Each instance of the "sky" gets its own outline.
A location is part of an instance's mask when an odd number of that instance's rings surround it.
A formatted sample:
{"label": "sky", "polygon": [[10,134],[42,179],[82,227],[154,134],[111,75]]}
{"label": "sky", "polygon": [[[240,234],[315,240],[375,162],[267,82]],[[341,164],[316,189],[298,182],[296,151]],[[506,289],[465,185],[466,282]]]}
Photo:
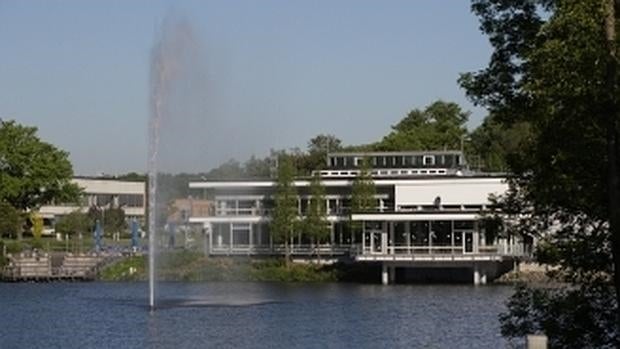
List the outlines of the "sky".
{"label": "sky", "polygon": [[38,127],[40,138],[69,152],[76,175],[118,174],[145,171],[147,166],[148,123],[150,112],[150,76],[153,47],[162,36],[162,23],[172,16],[190,23],[197,44],[186,74],[187,82],[177,83],[173,108],[175,118],[164,127],[162,140],[168,162],[180,172],[205,171],[232,157],[242,161],[253,155],[266,156],[270,149],[305,148],[309,139],[320,133],[334,134],[346,144],[358,144],[376,141],[389,132],[391,126],[415,108],[422,108],[438,99],[456,102],[472,113],[467,127],[475,128],[487,112],[470,104],[457,82],[460,73],[481,69],[487,64],[491,50],[487,39],[479,31],[477,18],[470,12],[469,1],[405,0],[401,1],[339,0],[296,1],[280,0],[192,1],[146,0],[90,0],[0,0],[0,118]]}

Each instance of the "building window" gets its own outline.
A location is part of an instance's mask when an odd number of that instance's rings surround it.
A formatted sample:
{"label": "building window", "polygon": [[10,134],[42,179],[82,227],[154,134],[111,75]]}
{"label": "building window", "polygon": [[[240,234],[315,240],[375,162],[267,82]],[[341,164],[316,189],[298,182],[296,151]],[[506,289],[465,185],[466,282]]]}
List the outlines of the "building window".
{"label": "building window", "polygon": [[240,247],[239,245],[243,246],[245,245],[249,245],[250,224],[246,223],[232,223],[232,233],[233,245]]}
{"label": "building window", "polygon": [[134,207],[143,207],[144,203],[143,195],[135,194],[120,194],[119,197],[119,206]]}
{"label": "building window", "polygon": [[113,203],[113,195],[109,194],[97,194],[96,197],[96,205],[101,207],[104,206],[109,205]]}
{"label": "building window", "polygon": [[435,157],[431,155],[425,155],[423,158],[423,164],[426,166],[431,166],[435,164]]}

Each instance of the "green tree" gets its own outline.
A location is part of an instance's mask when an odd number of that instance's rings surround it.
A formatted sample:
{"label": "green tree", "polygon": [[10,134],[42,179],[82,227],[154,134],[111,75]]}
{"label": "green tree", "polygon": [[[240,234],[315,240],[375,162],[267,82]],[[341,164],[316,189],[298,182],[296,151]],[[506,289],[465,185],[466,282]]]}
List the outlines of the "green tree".
{"label": "green tree", "polygon": [[22,228],[23,220],[20,212],[7,202],[0,201],[0,237],[9,238],[13,238],[17,237],[18,233]]}
{"label": "green tree", "polygon": [[42,141],[36,136],[37,128],[24,126],[12,121],[0,121],[0,199],[7,202],[22,212],[34,209],[53,200],[60,202],[72,202],[78,200],[80,189],[70,181],[73,175],[72,166],[68,159],[68,153],[60,150],[48,143]]}
{"label": "green tree", "polygon": [[316,248],[317,262],[320,260],[320,254],[319,247],[322,241],[328,238],[330,233],[330,227],[327,218],[325,188],[322,184],[318,173],[315,173],[310,182],[310,198],[307,210],[306,215],[303,221],[303,230],[305,234],[313,239]]}
{"label": "green tree", "polygon": [[253,155],[244,164],[244,173],[246,178],[269,178],[271,173],[272,163],[270,157],[268,157],[261,159],[258,158]]}
{"label": "green tree", "polygon": [[[525,330],[545,331],[549,336],[551,347],[611,347],[620,345],[620,208],[620,96],[618,62],[617,14],[614,0],[543,0],[533,1],[473,0],[472,9],[480,18],[482,31],[489,36],[493,51],[488,67],[480,71],[462,75],[460,82],[475,103],[484,106],[507,127],[523,122],[529,123],[531,133],[519,152],[507,161],[515,175],[514,181],[523,199],[532,209],[533,224],[544,228],[553,227],[553,232],[543,236],[553,248],[546,250],[544,261],[558,265],[568,280],[574,283],[571,288],[517,292],[507,314],[502,317],[502,332],[509,337],[523,336]],[[599,311],[601,303],[606,306],[606,312]]]}
{"label": "green tree", "polygon": [[40,239],[43,233],[44,225],[43,218],[37,213],[36,212],[32,212],[30,216],[30,219],[32,223],[32,232],[33,236],[36,240]]}
{"label": "green tree", "polygon": [[91,219],[88,214],[84,213],[79,210],[77,210],[70,213],[59,218],[55,225],[55,231],[59,233],[64,234],[75,235],[80,233],[85,234],[89,233],[93,227],[93,223]]}
{"label": "green tree", "polygon": [[330,152],[341,150],[342,146],[342,141],[335,136],[330,134],[320,134],[309,140],[307,147],[306,173],[310,173],[314,170],[320,170],[325,168],[327,155]]}
{"label": "green tree", "polygon": [[455,103],[438,100],[427,106],[424,110],[414,109],[396,125],[392,126],[392,132],[383,138],[379,143],[375,144],[374,149],[382,151],[425,150],[460,149],[463,139],[467,135],[467,130],[465,125],[469,116],[469,112],[465,112]]}
{"label": "green tree", "polygon": [[518,123],[509,126],[497,121],[496,118],[491,115],[484,119],[483,123],[471,133],[465,148],[466,154],[470,165],[475,167],[480,170],[490,172],[504,172],[509,171],[508,159],[518,153],[523,147],[529,137],[530,129],[529,124],[525,122]]}
{"label": "green tree", "polygon": [[374,211],[376,208],[376,198],[375,200],[376,189],[372,179],[370,162],[368,158],[364,158],[361,163],[360,170],[360,174],[354,178],[352,185],[351,202],[351,206],[349,216],[349,224],[352,234],[356,234],[362,228],[362,222],[352,220],[352,215],[356,213],[361,213]]}
{"label": "green tree", "polygon": [[127,229],[127,224],[124,209],[116,207],[111,207],[104,210],[102,219],[104,231],[108,234],[118,233],[122,233]]}
{"label": "green tree", "polygon": [[274,207],[271,213],[271,219],[270,228],[275,240],[279,242],[283,242],[285,246],[285,261],[288,268],[291,260],[290,242],[298,224],[297,192],[294,185],[295,169],[290,156],[286,154],[281,154],[278,159],[276,186],[274,197]]}

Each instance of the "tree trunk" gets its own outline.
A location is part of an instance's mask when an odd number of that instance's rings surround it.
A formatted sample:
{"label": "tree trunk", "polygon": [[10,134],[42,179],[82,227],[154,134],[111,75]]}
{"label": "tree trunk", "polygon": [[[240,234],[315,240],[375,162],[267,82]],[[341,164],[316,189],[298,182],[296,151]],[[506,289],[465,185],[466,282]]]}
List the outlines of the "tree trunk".
{"label": "tree trunk", "polygon": [[289,247],[289,237],[286,237],[285,240],[285,265],[287,269],[290,269],[291,260],[290,255],[291,255]]}
{"label": "tree trunk", "polygon": [[[619,159],[620,151],[618,143],[620,139],[618,127],[618,109],[616,101],[617,85],[617,77],[616,79],[618,61],[616,43],[616,35],[615,0],[604,0],[605,12],[605,32],[609,56],[609,61],[607,65],[606,80],[606,86],[608,94],[608,103],[604,108],[604,112],[608,120],[607,139],[608,173],[607,172],[608,185],[609,215],[609,225],[611,236],[613,265],[614,263],[613,279],[615,290],[617,304],[620,305],[620,184]],[[620,332],[620,312],[617,311],[616,324]]]}

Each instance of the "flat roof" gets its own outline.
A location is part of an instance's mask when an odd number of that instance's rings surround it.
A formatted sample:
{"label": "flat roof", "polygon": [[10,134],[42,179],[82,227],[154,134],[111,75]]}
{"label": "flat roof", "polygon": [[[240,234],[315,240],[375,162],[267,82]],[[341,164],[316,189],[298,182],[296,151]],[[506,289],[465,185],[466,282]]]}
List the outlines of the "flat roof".
{"label": "flat roof", "polygon": [[430,150],[426,151],[398,151],[384,152],[374,151],[366,152],[362,151],[358,152],[331,152],[327,154],[328,157],[335,156],[395,156],[418,155],[462,155],[462,152],[458,150]]}
{"label": "flat roof", "polygon": [[[505,176],[437,176],[401,178],[381,178],[373,179],[374,185],[397,185],[410,184],[418,182],[423,182],[426,184],[435,182],[438,183],[445,183],[446,181],[457,182],[477,182],[482,183],[492,181],[504,181],[508,178]],[[261,187],[276,187],[276,181],[272,179],[258,179],[254,180],[215,180],[195,182],[190,182],[188,187],[193,189],[206,188],[238,188]],[[320,180],[324,186],[347,186],[352,184],[353,179],[332,179],[327,178]],[[300,179],[294,181],[294,185],[298,187],[310,186],[310,179]]]}

